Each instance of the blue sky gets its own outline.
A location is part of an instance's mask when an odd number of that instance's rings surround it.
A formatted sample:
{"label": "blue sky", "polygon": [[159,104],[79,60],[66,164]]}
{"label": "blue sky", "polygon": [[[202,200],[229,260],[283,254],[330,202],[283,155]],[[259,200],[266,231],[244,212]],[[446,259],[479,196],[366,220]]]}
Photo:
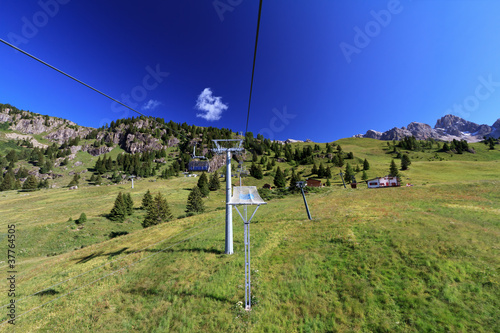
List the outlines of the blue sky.
{"label": "blue sky", "polygon": [[[434,125],[436,120],[448,112],[474,122],[492,124],[500,115],[500,2],[492,0],[393,0],[385,1],[320,0],[306,1],[264,0],[263,4],[249,130],[273,139],[289,138],[327,142],[375,129],[382,131],[417,121]],[[146,114],[183,123],[230,128],[235,131],[245,131],[258,9],[258,1],[243,0],[125,1],[42,0],[38,1],[0,1],[0,37]],[[0,43],[0,101],[35,112],[69,119],[81,125],[97,127],[118,118],[137,116],[100,95]]]}

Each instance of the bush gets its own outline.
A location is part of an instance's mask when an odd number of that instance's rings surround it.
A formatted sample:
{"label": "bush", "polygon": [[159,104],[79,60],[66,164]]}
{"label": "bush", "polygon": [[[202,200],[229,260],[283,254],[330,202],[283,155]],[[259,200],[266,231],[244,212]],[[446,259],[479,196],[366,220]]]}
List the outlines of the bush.
{"label": "bush", "polygon": [[87,221],[87,218],[85,213],[81,213],[81,214],[78,220],[77,221],[78,225],[79,224],[83,223]]}

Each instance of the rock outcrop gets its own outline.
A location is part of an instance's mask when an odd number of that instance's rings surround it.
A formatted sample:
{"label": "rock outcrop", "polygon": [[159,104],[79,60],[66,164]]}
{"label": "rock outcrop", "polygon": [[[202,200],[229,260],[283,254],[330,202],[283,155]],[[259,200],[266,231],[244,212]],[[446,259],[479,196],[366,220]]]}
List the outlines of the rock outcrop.
{"label": "rock outcrop", "polygon": [[480,125],[463,119],[453,115],[447,115],[438,119],[434,128],[427,124],[416,122],[412,122],[406,127],[399,128],[395,127],[385,132],[380,132],[373,130],[368,130],[365,135],[359,134],[354,137],[371,138],[381,140],[400,140],[408,136],[413,136],[418,139],[423,140],[430,138],[445,141],[450,141],[454,139],[461,140],[465,140],[469,142],[477,142],[483,140],[484,137],[491,137],[498,138],[500,135],[500,118],[492,126],[484,125]]}

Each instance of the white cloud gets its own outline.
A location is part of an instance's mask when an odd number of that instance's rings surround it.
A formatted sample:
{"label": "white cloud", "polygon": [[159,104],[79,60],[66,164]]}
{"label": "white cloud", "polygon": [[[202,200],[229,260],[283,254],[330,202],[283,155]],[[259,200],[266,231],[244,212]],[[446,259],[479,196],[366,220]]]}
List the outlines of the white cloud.
{"label": "white cloud", "polygon": [[197,98],[196,107],[197,110],[204,111],[204,113],[197,113],[196,116],[203,118],[208,121],[215,121],[220,119],[221,115],[224,110],[228,109],[228,106],[221,101],[221,97],[214,97],[210,88],[205,88]]}
{"label": "white cloud", "polygon": [[158,107],[158,106],[162,104],[160,101],[150,99],[149,101],[142,106],[142,110],[153,110]]}

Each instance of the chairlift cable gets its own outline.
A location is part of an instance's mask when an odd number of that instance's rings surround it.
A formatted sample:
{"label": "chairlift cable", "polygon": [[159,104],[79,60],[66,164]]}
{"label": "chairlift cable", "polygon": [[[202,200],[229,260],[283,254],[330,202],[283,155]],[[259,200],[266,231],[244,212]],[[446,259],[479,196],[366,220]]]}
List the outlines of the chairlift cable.
{"label": "chairlift cable", "polygon": [[257,52],[258,40],[260,23],[262,6],[262,0],[260,0],[258,16],[256,35],[255,45],[252,70],[251,83],[249,97],[249,101],[247,115],[245,134],[245,138],[246,137],[248,130],[249,119],[250,113],[251,102],[253,86],[254,76],[256,58]]}
{"label": "chairlift cable", "polygon": [[168,129],[172,130],[172,131],[188,140],[190,140],[186,136],[179,132],[169,127],[168,125],[159,123],[154,117],[151,117],[144,114],[127,105],[112,97],[89,85],[73,76],[72,76],[50,64],[31,54],[8,42],[1,38],[0,37],[0,42],[1,42],[20,52],[33,59],[54,70],[79,83],[96,92],[117,103],[138,114],[147,118],[151,118],[155,122],[161,126],[165,126]]}

